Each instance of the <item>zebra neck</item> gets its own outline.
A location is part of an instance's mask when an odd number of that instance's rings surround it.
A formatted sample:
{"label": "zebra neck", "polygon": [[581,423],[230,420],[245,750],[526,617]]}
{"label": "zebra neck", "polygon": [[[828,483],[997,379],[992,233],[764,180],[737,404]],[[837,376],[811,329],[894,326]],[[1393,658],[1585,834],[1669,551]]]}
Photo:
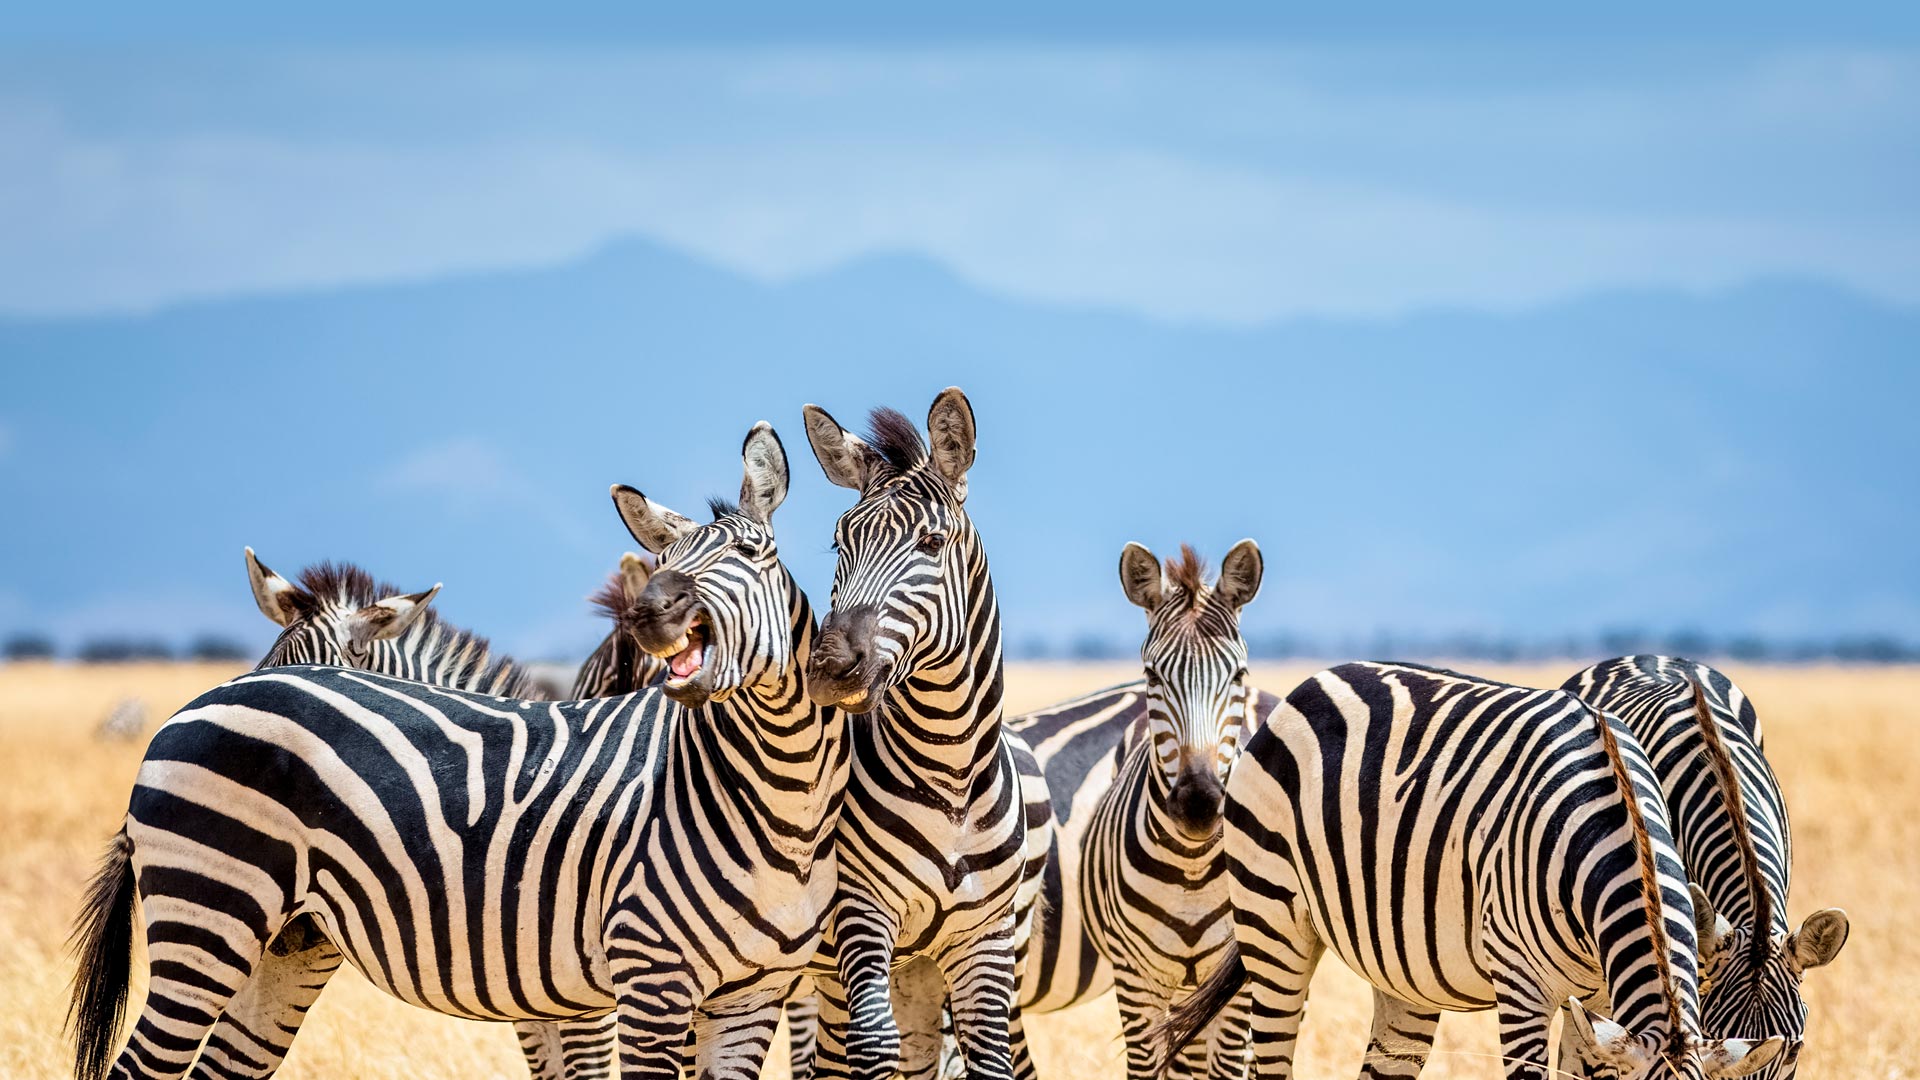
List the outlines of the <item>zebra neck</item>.
{"label": "zebra neck", "polygon": [[963,798],[992,772],[1002,748],[1003,670],[1000,615],[986,561],[975,536],[969,566],[965,609],[945,616],[962,620],[967,629],[966,641],[947,662],[937,667],[917,667],[888,691],[874,723],[867,726],[877,740],[892,743],[904,757],[915,762],[942,789]]}

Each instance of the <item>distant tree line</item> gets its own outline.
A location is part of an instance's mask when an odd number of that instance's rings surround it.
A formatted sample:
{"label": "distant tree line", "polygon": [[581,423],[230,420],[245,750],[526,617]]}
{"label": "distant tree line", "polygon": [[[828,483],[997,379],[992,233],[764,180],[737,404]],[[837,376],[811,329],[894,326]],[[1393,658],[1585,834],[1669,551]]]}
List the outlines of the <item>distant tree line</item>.
{"label": "distant tree line", "polygon": [[158,637],[105,636],[83,640],[69,652],[62,652],[50,635],[29,632],[15,634],[0,642],[0,658],[18,661],[69,658],[88,663],[109,663],[139,661],[180,660],[228,662],[252,659],[257,651],[234,639],[216,635],[201,635],[179,647]]}

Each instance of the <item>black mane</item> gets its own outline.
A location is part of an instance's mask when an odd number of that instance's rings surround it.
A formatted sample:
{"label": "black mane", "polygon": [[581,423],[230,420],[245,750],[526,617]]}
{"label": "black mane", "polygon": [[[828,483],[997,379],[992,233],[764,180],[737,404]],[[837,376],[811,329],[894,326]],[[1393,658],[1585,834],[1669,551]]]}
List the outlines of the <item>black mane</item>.
{"label": "black mane", "polygon": [[912,421],[896,410],[883,407],[872,410],[869,419],[868,444],[895,474],[905,473],[926,460],[927,450],[918,430]]}
{"label": "black mane", "polygon": [[712,514],[713,520],[717,521],[726,516],[737,513],[739,509],[736,503],[723,497],[715,496],[709,498],[707,502],[709,509]]}

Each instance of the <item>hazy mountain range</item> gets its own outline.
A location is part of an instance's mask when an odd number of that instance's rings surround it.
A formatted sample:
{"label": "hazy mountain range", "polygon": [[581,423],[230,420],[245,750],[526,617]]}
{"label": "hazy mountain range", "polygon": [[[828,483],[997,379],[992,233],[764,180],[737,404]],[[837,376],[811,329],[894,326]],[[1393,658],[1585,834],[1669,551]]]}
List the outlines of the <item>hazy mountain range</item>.
{"label": "hazy mountain range", "polygon": [[957,382],[974,400],[981,437],[970,506],[987,540],[1011,643],[1135,642],[1142,625],[1115,582],[1117,551],[1130,538],[1168,554],[1187,539],[1215,558],[1239,536],[1257,537],[1267,556],[1267,587],[1246,613],[1250,632],[1330,642],[1462,633],[1533,641],[1632,628],[1792,640],[1871,633],[1920,640],[1920,424],[1920,313],[1805,280],[1766,281],[1714,295],[1622,291],[1516,312],[1443,311],[1384,321],[1294,320],[1247,329],[1154,322],[1123,313],[1040,306],[987,293],[920,258],[874,258],[789,283],[762,283],[636,240],[550,269],[196,303],[141,316],[0,322],[0,504],[0,633],[45,630],[67,643],[109,632],[182,640],[202,631],[269,639],[244,583],[243,544],[285,574],[317,558],[350,558],[411,591],[444,580],[443,611],[523,652],[567,656],[600,634],[582,599],[630,547],[605,492],[620,480],[692,515],[706,495],[737,490],[739,440],[754,419],[771,419],[785,438],[796,480],[776,523],[786,559],[823,608],[831,575],[830,523],[853,496],[826,484],[804,440],[798,407],[813,400],[853,428],[875,404],[922,416],[935,391]]}

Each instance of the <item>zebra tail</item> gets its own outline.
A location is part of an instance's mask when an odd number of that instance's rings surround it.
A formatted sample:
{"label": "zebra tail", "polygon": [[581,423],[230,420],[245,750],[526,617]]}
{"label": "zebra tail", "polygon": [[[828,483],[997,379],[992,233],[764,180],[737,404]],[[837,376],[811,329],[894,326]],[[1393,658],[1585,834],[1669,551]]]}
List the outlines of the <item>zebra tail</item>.
{"label": "zebra tail", "polygon": [[1149,1030],[1148,1039],[1159,1046],[1159,1061],[1155,1075],[1164,1079],[1178,1060],[1178,1053],[1212,1022],[1228,1005],[1246,982],[1247,972],[1235,942],[1229,941],[1220,961],[1190,996],[1173,1005],[1164,1019]]}
{"label": "zebra tail", "polygon": [[110,1065],[127,1006],[131,977],[135,884],[131,866],[132,844],[123,826],[113,841],[89,887],[69,941],[79,955],[65,1028],[75,1036],[75,1080],[101,1080]]}

